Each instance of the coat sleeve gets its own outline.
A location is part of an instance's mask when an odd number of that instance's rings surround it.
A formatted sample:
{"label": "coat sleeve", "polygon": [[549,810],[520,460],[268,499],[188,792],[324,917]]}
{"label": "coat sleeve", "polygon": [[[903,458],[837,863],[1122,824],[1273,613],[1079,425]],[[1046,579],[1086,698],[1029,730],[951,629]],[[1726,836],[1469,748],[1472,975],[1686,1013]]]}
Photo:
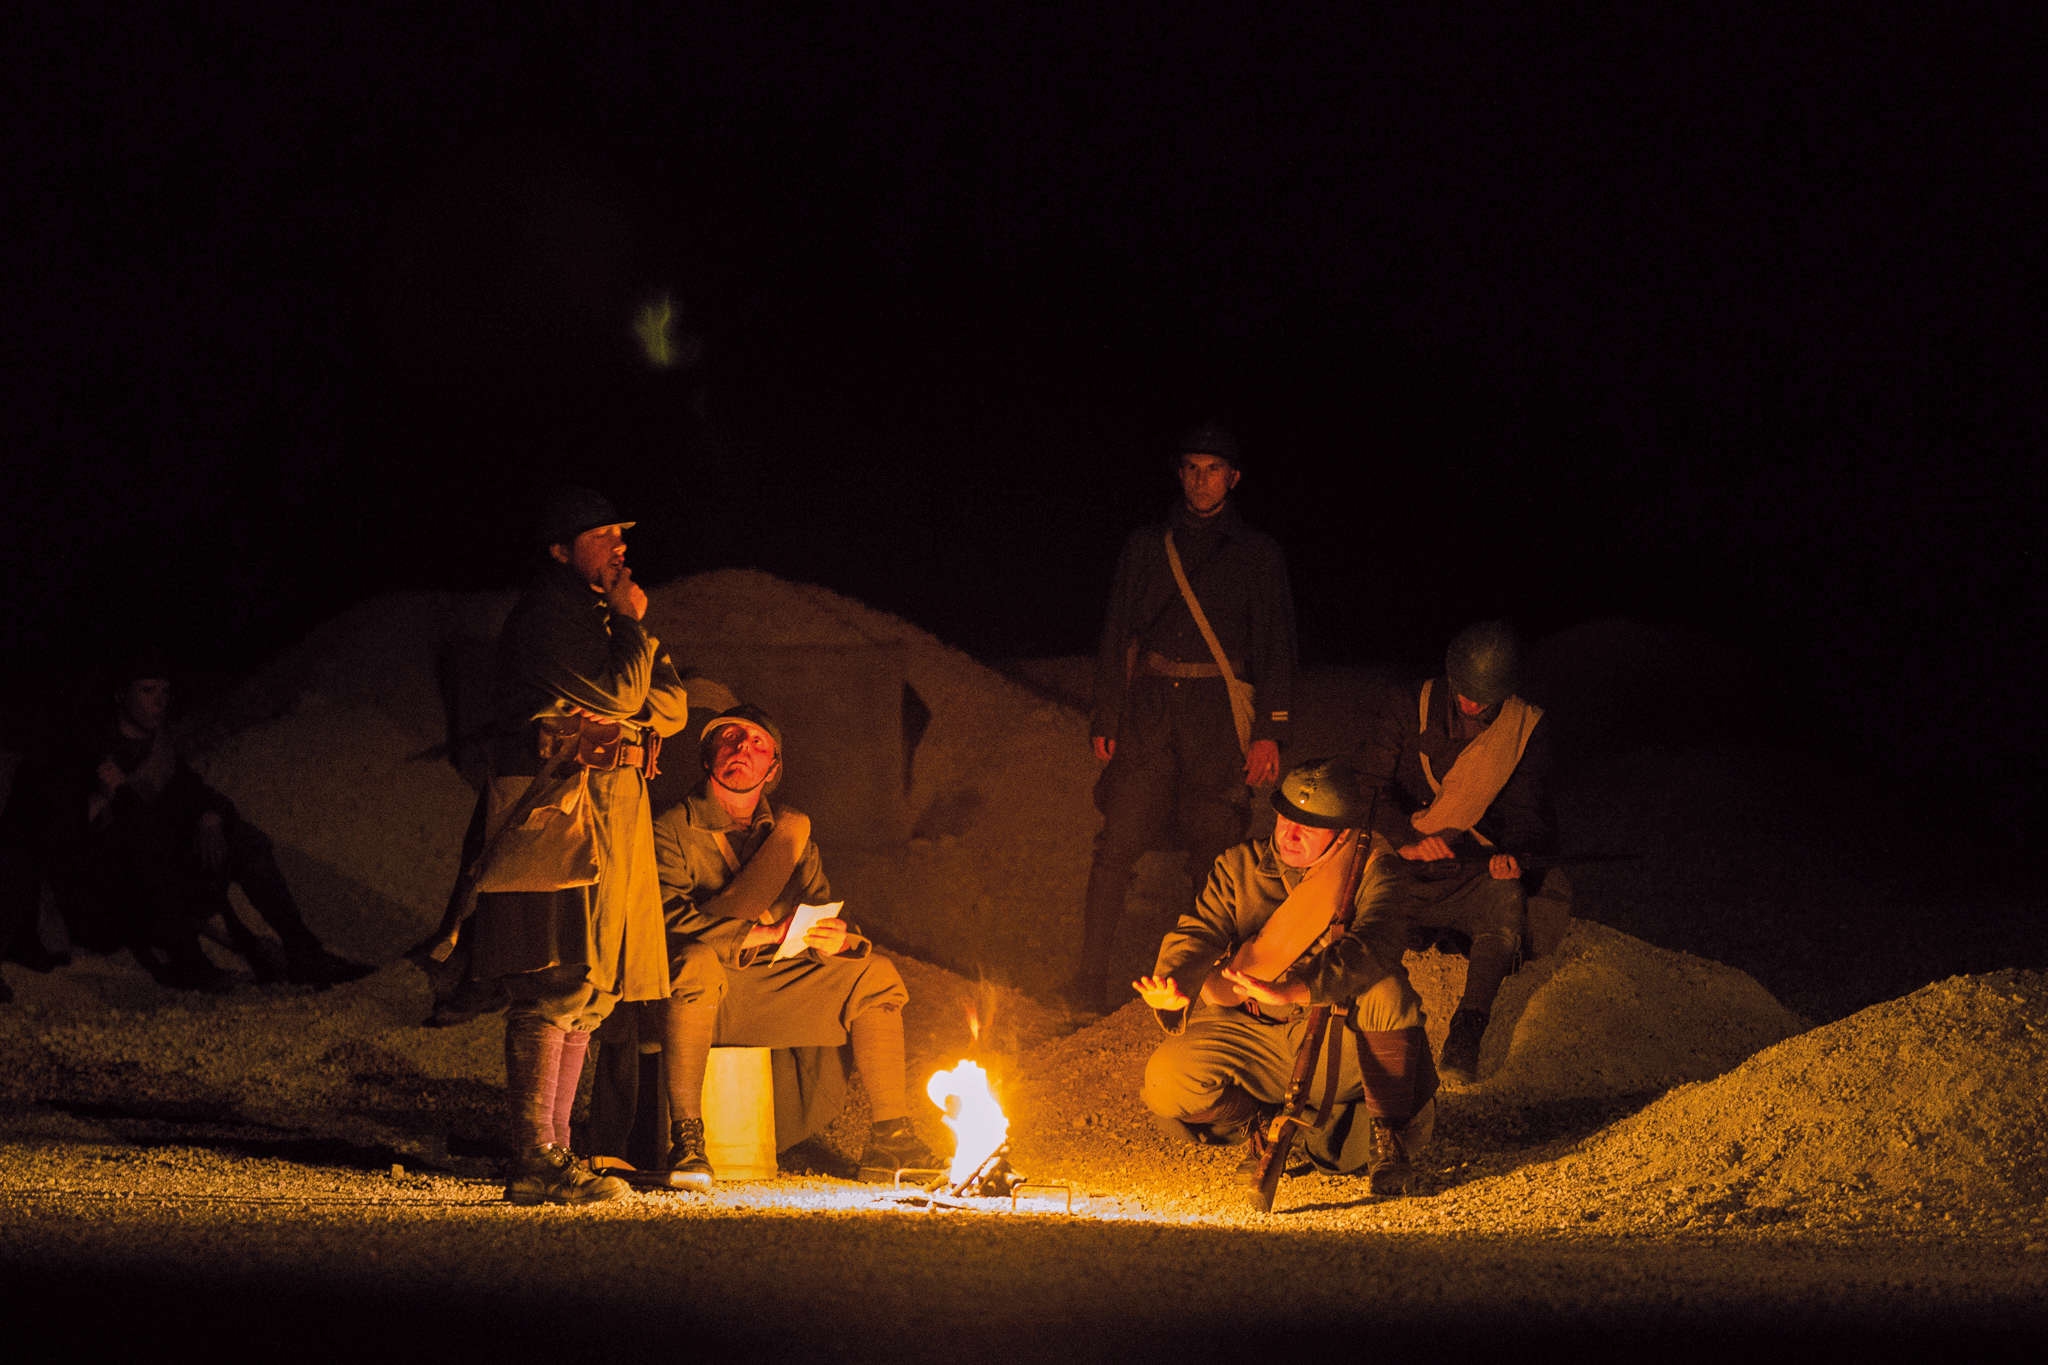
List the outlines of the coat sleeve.
{"label": "coat sleeve", "polygon": [[1549,854],[1557,851],[1558,837],[1552,789],[1553,762],[1548,727],[1540,720],[1531,734],[1515,770],[1480,821],[1482,831],[1500,847],[1523,854]]}
{"label": "coat sleeve", "polygon": [[632,720],[648,705],[658,646],[639,621],[601,608],[547,601],[528,612],[516,612],[507,625],[507,660],[514,677],[528,689],[536,690],[563,706],[577,708],[606,719]]}
{"label": "coat sleeve", "polygon": [[1373,806],[1372,829],[1398,848],[1416,839],[1416,833],[1409,818],[1418,807],[1401,782],[1400,775],[1405,757],[1416,742],[1416,709],[1419,702],[1419,687],[1388,687],[1382,692],[1362,739],[1353,756],[1354,767]]}
{"label": "coat sleeve", "polygon": [[655,850],[667,931],[671,935],[708,943],[729,966],[742,950],[750,921],[708,915],[698,905],[721,889],[724,881],[699,856],[698,841],[689,838],[683,806],[676,806],[654,821]]}
{"label": "coat sleeve", "polygon": [[1298,656],[1295,610],[1284,555],[1276,543],[1268,541],[1252,605],[1251,661],[1254,687],[1253,741],[1266,740],[1285,746],[1292,734],[1292,705]]}
{"label": "coat sleeve", "polygon": [[669,650],[656,639],[649,637],[655,651],[646,703],[636,718],[666,738],[681,732],[688,725],[688,700],[686,687],[673,663]]}
{"label": "coat sleeve", "polygon": [[1128,539],[1120,553],[1100,639],[1094,690],[1094,707],[1091,730],[1092,735],[1115,740],[1127,685],[1126,666],[1128,642],[1139,628],[1136,620],[1145,532],[1141,531]]}
{"label": "coat sleeve", "polygon": [[1370,893],[1370,878],[1362,878],[1353,904],[1353,927],[1323,950],[1307,955],[1293,969],[1294,976],[1309,987],[1311,1005],[1345,1005],[1402,966],[1405,950],[1402,932],[1396,922],[1365,918],[1365,904]]}

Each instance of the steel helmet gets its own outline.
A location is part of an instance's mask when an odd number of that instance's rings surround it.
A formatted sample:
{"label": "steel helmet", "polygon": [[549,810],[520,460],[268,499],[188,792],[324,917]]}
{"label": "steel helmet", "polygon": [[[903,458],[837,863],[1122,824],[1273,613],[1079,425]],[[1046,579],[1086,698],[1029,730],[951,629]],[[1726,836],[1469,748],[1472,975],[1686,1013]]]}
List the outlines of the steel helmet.
{"label": "steel helmet", "polygon": [[1359,828],[1368,818],[1368,809],[1360,782],[1350,762],[1340,757],[1303,762],[1292,767],[1270,797],[1275,812],[1298,824],[1325,829]]}
{"label": "steel helmet", "polygon": [[1445,663],[1447,676],[1456,693],[1487,708],[1498,705],[1516,692],[1520,681],[1520,646],[1512,629],[1504,621],[1485,621],[1468,626],[1453,639],[1447,650]]}

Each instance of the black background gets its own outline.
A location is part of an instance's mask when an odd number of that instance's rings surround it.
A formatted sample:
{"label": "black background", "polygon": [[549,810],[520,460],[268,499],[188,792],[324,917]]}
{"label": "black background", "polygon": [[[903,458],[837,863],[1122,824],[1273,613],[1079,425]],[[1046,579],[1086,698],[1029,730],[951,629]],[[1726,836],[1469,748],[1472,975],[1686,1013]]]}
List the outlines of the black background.
{"label": "black background", "polygon": [[[1232,425],[1246,449],[1240,506],[1289,550],[1309,661],[1430,661],[1465,621],[1505,615],[1533,638],[1599,615],[1702,628],[1759,657],[1799,701],[1796,730],[1903,782],[1982,828],[2033,799],[2045,383],[2039,307],[2040,68],[2027,7],[1233,6],[975,3],[491,6],[52,4],[8,23],[6,708],[16,745],[65,697],[104,696],[102,669],[138,643],[171,647],[186,677],[226,679],[372,591],[517,584],[536,494],[559,481],[597,485],[637,518],[632,557],[644,582],[732,564],[820,583],[898,613],[984,659],[1091,651],[1116,546],[1172,495],[1165,462],[1175,433],[1204,416]],[[678,299],[702,359],[657,371],[638,352],[632,317],[663,291]]]}

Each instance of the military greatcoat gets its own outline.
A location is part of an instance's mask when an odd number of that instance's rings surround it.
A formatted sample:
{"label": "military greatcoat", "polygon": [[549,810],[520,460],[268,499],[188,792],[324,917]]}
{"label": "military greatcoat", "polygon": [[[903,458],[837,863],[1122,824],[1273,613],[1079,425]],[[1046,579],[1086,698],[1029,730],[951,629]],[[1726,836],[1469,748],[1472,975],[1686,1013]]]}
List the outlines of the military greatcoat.
{"label": "military greatcoat", "polygon": [[[687,723],[686,690],[665,648],[638,621],[610,610],[604,597],[568,566],[551,563],[542,569],[511,613],[500,638],[496,664],[496,704],[500,727],[492,748],[490,806],[494,815],[516,805],[541,766],[535,720],[580,711],[596,717],[633,723],[667,737]],[[596,817],[600,873],[596,885],[549,891],[480,894],[470,934],[473,976],[486,979],[560,966],[585,966],[591,987],[615,1000],[656,1000],[668,995],[667,955],[646,777],[636,767],[591,772],[589,788]]]}

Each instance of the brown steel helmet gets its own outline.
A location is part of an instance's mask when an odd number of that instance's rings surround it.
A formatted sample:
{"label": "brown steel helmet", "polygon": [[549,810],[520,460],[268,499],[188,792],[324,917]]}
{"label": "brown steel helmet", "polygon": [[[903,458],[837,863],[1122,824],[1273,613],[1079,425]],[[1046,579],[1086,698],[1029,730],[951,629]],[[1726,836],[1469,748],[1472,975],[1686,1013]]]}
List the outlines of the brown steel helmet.
{"label": "brown steel helmet", "polygon": [[1360,828],[1370,816],[1362,787],[1350,762],[1342,757],[1306,761],[1293,766],[1269,798],[1276,813],[1298,824],[1326,829]]}
{"label": "brown steel helmet", "polygon": [[1485,621],[1468,626],[1453,639],[1447,651],[1445,665],[1448,678],[1456,693],[1486,708],[1498,705],[1516,692],[1520,679],[1520,645],[1511,627],[1502,621]]}

